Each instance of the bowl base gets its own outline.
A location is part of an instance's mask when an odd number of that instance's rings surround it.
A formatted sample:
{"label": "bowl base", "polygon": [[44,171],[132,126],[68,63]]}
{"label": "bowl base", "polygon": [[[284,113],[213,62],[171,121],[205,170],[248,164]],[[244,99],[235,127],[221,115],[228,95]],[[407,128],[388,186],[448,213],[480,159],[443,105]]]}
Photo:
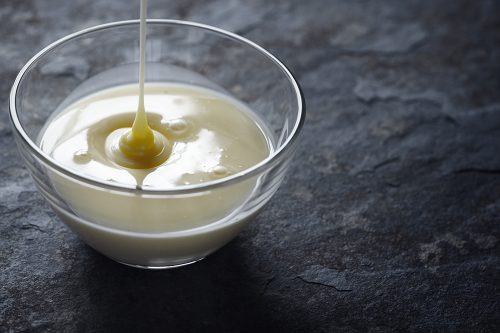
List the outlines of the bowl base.
{"label": "bowl base", "polygon": [[193,264],[204,259],[206,257],[203,257],[198,259],[184,263],[171,265],[157,266],[150,266],[131,264],[112,259],[113,260],[121,264],[131,267],[150,270],[157,270],[174,269]]}

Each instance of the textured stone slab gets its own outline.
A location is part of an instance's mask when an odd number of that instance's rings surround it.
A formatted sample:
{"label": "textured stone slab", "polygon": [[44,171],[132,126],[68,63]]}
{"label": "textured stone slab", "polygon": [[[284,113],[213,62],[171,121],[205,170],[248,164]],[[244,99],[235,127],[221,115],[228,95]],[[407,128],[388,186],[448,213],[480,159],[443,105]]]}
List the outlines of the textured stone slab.
{"label": "textured stone slab", "polygon": [[[448,331],[491,332],[500,330],[500,21],[498,1],[367,1],[300,1],[228,0],[206,1],[149,1],[151,17],[196,20],[238,32],[271,50],[294,71],[306,94],[308,113],[298,152],[286,182],[260,215],[237,239],[204,261],[179,270],[158,272],[137,270],[114,263],[90,249],[62,225],[36,191],[14,148],[7,110],[9,89],[21,65],[46,44],[71,32],[100,23],[138,17],[138,1],[29,0],[4,2],[0,9],[0,100],[4,108],[0,114],[0,332],[230,331],[327,332]],[[75,64],[67,63],[65,68],[45,68],[49,71],[72,71]]]}

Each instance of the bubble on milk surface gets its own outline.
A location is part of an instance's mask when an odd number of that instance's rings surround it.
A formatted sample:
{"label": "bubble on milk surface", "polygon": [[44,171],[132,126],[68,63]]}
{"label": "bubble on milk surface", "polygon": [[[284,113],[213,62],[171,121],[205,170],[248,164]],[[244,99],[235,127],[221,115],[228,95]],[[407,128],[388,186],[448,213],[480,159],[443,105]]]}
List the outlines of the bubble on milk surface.
{"label": "bubble on milk surface", "polygon": [[175,137],[179,137],[184,136],[189,133],[191,125],[184,119],[178,118],[180,119],[175,119],[169,120],[165,123],[165,127],[168,132],[173,136]]}
{"label": "bubble on milk surface", "polygon": [[88,151],[84,149],[76,151],[73,155],[73,161],[79,164],[84,164],[89,163],[92,157],[89,151]]}
{"label": "bubble on milk surface", "polygon": [[218,165],[213,168],[212,168],[211,172],[213,176],[219,177],[227,175],[229,172],[229,171],[225,166],[221,165]]}

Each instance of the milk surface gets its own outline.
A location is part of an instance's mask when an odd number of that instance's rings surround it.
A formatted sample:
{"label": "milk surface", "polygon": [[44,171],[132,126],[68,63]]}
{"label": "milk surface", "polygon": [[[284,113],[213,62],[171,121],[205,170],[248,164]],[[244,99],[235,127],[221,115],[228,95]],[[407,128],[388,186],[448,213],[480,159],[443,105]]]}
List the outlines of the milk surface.
{"label": "milk surface", "polygon": [[[60,164],[76,173],[92,179],[134,186],[141,189],[173,190],[185,185],[198,184],[226,177],[244,170],[260,162],[268,156],[271,150],[271,145],[257,119],[242,103],[215,91],[192,86],[176,84],[147,84],[145,90],[145,101],[151,128],[165,135],[172,144],[170,157],[161,165],[148,169],[133,169],[124,167],[113,160],[108,149],[119,136],[120,130],[130,129],[138,99],[136,85],[127,85],[101,91],[81,99],[69,106],[47,125],[40,141],[40,147]],[[187,198],[177,198],[166,201],[161,198],[127,194],[113,194],[55,176],[56,188],[71,205],[72,209],[81,216],[106,226],[132,231],[149,232],[179,231],[202,226],[216,221],[226,216],[229,211],[245,201],[256,185],[255,181],[246,182],[211,191]]]}

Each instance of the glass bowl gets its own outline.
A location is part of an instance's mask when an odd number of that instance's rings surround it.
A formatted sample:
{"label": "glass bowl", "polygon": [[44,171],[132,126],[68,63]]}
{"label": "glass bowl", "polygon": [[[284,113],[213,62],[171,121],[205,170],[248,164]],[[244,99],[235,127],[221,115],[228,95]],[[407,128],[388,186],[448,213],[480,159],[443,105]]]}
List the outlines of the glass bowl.
{"label": "glass bowl", "polygon": [[[238,99],[253,111],[265,129],[272,148],[269,157],[252,167],[228,177],[200,184],[184,185],[168,189],[145,189],[99,180],[66,168],[40,149],[39,142],[46,123],[72,102],[97,91],[119,85],[137,83],[139,51],[139,20],[105,24],[83,30],[65,37],[44,48],[23,67],[16,79],[10,95],[10,112],[15,140],[19,151],[38,189],[64,223],[95,250],[121,263],[142,268],[172,268],[196,262],[229,242],[254,217],[280,186],[295,150],[297,138],[305,118],[304,99],[299,86],[288,69],[265,49],[242,37],[214,27],[196,23],[172,20],[148,20],[146,83],[165,82],[187,84],[214,90]],[[138,214],[134,207],[146,207],[146,213]]]}

